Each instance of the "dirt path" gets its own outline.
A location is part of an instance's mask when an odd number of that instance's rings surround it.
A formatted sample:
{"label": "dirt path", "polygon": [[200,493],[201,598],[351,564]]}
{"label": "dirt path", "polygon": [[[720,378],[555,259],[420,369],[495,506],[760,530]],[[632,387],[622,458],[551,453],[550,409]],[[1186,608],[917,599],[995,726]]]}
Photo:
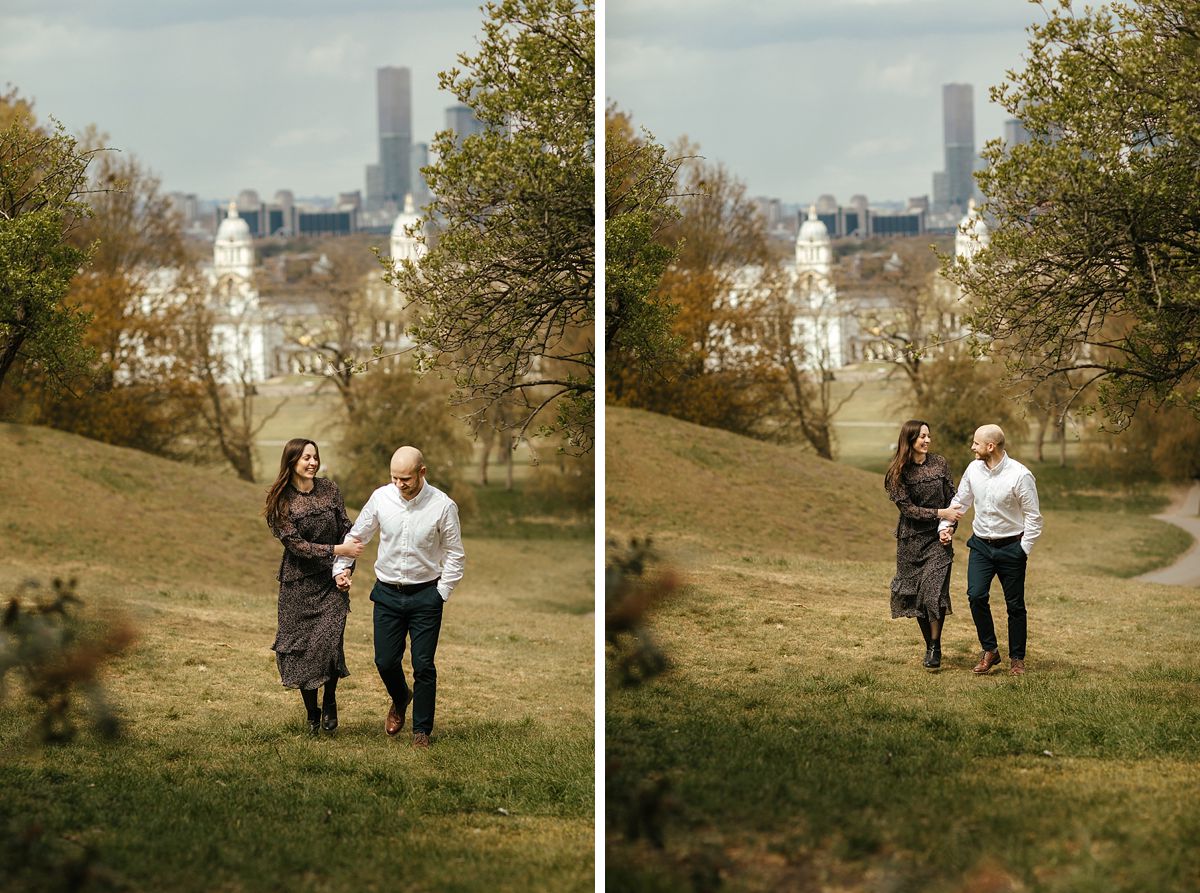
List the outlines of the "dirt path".
{"label": "dirt path", "polygon": [[1154,517],[1180,527],[1192,535],[1197,542],[1172,565],[1140,576],[1139,579],[1154,583],[1200,587],[1200,481],[1193,484],[1182,504],[1174,506],[1165,513]]}

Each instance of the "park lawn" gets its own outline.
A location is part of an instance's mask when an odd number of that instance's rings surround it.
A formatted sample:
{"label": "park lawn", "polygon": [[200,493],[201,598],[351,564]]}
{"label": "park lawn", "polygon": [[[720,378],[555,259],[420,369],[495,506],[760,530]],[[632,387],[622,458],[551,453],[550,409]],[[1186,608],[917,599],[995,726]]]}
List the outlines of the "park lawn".
{"label": "park lawn", "polygon": [[439,650],[439,696],[433,748],[421,753],[382,733],[387,701],[371,660],[370,548],[354,587],[345,648],[352,675],[339,685],[340,730],[309,740],[298,694],[281,688],[270,647],[274,634],[279,548],[259,516],[263,487],[232,480],[223,471],[196,469],[49,430],[0,425],[6,464],[0,471],[0,527],[13,547],[0,556],[0,581],[11,594],[26,580],[76,576],[87,615],[98,623],[120,616],[132,622],[139,639],[106,673],[107,692],[125,721],[125,736],[108,744],[86,729],[67,745],[43,746],[33,736],[38,712],[19,684],[9,686],[0,705],[0,825],[12,845],[0,848],[5,890],[61,889],[83,865],[94,889],[193,890],[591,890],[594,882],[593,549],[591,540],[467,537],[467,575],[447,606]]}
{"label": "park lawn", "polygon": [[[943,635],[943,668],[934,674],[920,667],[923,648],[915,622],[888,617],[895,511],[883,496],[880,477],[675,421],[609,408],[609,448],[619,447],[628,469],[609,460],[609,516],[609,537],[655,536],[665,563],[680,572],[686,584],[651,616],[651,631],[672,662],[669,672],[639,687],[606,686],[607,887],[612,890],[1066,891],[1185,891],[1200,888],[1200,802],[1200,672],[1194,661],[1200,614],[1197,590],[1140,583],[1125,577],[1178,555],[1189,544],[1167,525],[1136,513],[1048,507],[1045,534],[1031,557],[1027,586],[1030,628],[1027,677],[973,676],[978,646],[965,597],[966,550],[959,537],[952,583],[954,610]],[[681,477],[707,493],[718,512],[676,506]],[[696,479],[708,456],[728,470],[719,481]],[[999,587],[993,593],[1002,648],[1006,639]],[[841,548],[828,541],[828,526],[843,530]],[[653,491],[641,485],[647,472],[664,481]],[[802,490],[816,503],[796,513]],[[687,451],[695,464],[668,459]]]}

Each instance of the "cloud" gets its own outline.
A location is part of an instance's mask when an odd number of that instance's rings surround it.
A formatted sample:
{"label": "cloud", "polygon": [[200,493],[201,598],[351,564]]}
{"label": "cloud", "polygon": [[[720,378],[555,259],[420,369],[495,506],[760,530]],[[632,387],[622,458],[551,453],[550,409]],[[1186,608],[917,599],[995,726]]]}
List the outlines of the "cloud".
{"label": "cloud", "polygon": [[290,71],[303,76],[322,76],[327,75],[344,76],[356,73],[360,66],[359,60],[364,56],[364,46],[349,34],[341,33],[311,47],[294,47],[289,53],[288,63]]}
{"label": "cloud", "polygon": [[915,143],[911,137],[895,135],[887,135],[865,139],[850,145],[847,151],[848,156],[854,158],[873,158],[904,153],[913,149]]}
{"label": "cloud", "polygon": [[181,25],[228,22],[253,19],[292,23],[302,19],[342,18],[365,14],[384,19],[400,14],[429,13],[434,5],[440,11],[465,10],[477,11],[480,0],[439,0],[435,5],[426,0],[339,0],[335,4],[324,0],[231,0],[122,0],[118,2],[99,3],[82,0],[4,0],[7,12],[56,20],[70,19],[93,26],[116,27],[125,30],[142,30]]}
{"label": "cloud", "polygon": [[863,84],[868,89],[911,95],[923,95],[929,93],[935,82],[935,68],[931,60],[912,52],[890,63],[880,64],[876,63],[870,64],[864,73]]}
{"label": "cloud", "polygon": [[606,7],[606,36],[608,40],[653,35],[657,41],[674,46],[700,48],[764,46],[779,43],[809,45],[840,39],[877,43],[881,48],[899,38],[937,34],[966,36],[1024,27],[1039,16],[1025,0],[995,0],[967,3],[957,0],[757,0],[753,3],[711,0],[608,0]]}
{"label": "cloud", "polygon": [[273,137],[270,143],[272,148],[285,148],[306,147],[335,144],[349,135],[346,129],[337,127],[309,127],[291,129],[279,133]]}

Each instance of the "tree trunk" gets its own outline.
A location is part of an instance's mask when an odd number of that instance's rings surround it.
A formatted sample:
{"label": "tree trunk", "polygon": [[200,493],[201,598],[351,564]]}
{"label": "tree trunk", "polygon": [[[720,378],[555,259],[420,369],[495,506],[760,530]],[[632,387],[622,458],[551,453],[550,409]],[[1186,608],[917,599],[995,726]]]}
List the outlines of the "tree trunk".
{"label": "tree trunk", "polygon": [[16,358],[25,339],[25,332],[20,332],[11,334],[10,339],[0,354],[0,387],[2,387],[5,377]]}

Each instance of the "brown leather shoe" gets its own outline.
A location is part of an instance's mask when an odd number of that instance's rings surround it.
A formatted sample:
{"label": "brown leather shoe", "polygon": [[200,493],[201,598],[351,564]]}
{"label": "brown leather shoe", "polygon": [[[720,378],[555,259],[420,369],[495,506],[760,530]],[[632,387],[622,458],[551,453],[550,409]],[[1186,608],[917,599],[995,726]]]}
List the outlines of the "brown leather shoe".
{"label": "brown leather shoe", "polygon": [[405,724],[405,719],[406,709],[412,698],[411,691],[398,710],[394,700],[391,704],[385,721],[385,731],[388,736],[392,737],[399,733],[403,728]]}
{"label": "brown leather shoe", "polygon": [[1023,659],[1012,658],[1010,661],[1010,668],[1009,673],[1013,676],[1022,676],[1026,673],[1024,661]]}
{"label": "brown leather shoe", "polygon": [[428,749],[430,746],[430,738],[428,734],[421,732],[415,732],[412,739],[411,745],[413,748],[424,749]]}
{"label": "brown leather shoe", "polygon": [[984,651],[978,663],[973,668],[974,674],[987,674],[994,666],[1001,664],[1001,659],[998,651]]}

